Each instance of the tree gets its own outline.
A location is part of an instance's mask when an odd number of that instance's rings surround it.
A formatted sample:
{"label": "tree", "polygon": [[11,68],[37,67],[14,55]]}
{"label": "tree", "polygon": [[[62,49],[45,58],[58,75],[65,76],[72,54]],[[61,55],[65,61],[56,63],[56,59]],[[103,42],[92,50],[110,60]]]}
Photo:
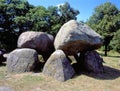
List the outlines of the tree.
{"label": "tree", "polygon": [[27,18],[29,17],[21,16],[16,16],[18,17],[14,18],[14,22],[16,22],[13,24],[17,25],[15,27],[18,32],[18,36],[19,35],[23,32],[28,31],[31,29],[32,25],[31,21]]}
{"label": "tree", "polygon": [[62,25],[60,21],[60,17],[58,7],[50,6],[49,8],[48,6],[49,16],[49,29],[50,29],[49,33],[53,35],[54,36],[55,36]]}
{"label": "tree", "polygon": [[97,32],[101,34],[103,36],[104,40],[105,52],[105,56],[107,56],[108,44],[109,46],[110,42],[112,39],[115,33],[120,27],[120,17],[119,19],[120,15],[120,12],[118,8],[116,6],[109,2],[107,2],[101,5],[96,7],[94,12],[93,14],[87,22],[87,24]]}
{"label": "tree", "polygon": [[114,50],[120,53],[120,28],[115,34],[113,38],[110,43],[110,44]]}
{"label": "tree", "polygon": [[49,18],[49,12],[46,8],[42,6],[37,6],[39,7],[36,7],[32,9],[30,9],[29,13],[26,14],[26,17],[31,21],[32,25],[31,30],[34,31],[40,31],[45,32],[50,30],[48,30],[49,22],[48,24]]}
{"label": "tree", "polygon": [[[29,14],[28,12],[25,17],[23,17],[22,16],[19,20],[21,20],[21,19],[22,18],[23,18],[22,21],[23,19],[24,20],[23,22],[21,21],[21,23],[17,23],[23,26],[24,25],[28,25],[28,27],[29,25],[28,30],[35,31],[37,31],[46,32],[51,34],[55,36],[57,31],[61,26],[60,20],[60,16],[59,16],[57,7],[52,6],[48,7],[48,9],[42,6],[38,6],[34,8],[29,10]],[[29,24],[26,24],[27,23]]]}
{"label": "tree", "polygon": [[74,9],[74,7],[73,9],[67,1],[66,3],[59,6],[59,10],[62,24],[63,24],[68,21],[72,19],[76,20],[78,18],[76,17],[79,13],[79,11]]}
{"label": "tree", "polygon": [[51,31],[49,32],[51,33],[55,36],[62,25],[72,19],[76,20],[78,18],[76,17],[79,13],[79,11],[74,9],[75,8],[72,8],[68,2],[64,2],[66,3],[59,5],[56,7],[52,6],[48,8],[50,19],[50,23],[49,21]]}
{"label": "tree", "polygon": [[19,31],[15,29],[18,27],[15,22],[15,18],[18,16],[25,16],[26,14],[29,10],[29,9],[33,7],[33,6],[28,3],[27,1],[23,0],[1,0],[0,3],[0,26],[3,30],[4,31],[0,31],[0,43],[5,46],[3,47],[8,51],[10,51],[14,49],[15,48],[16,48],[17,39],[19,35],[18,33]]}

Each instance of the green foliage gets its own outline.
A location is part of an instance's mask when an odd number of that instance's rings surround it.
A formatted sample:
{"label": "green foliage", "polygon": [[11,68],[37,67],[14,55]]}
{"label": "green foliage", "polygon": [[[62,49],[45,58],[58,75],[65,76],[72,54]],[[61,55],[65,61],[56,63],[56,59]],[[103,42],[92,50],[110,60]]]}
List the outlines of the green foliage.
{"label": "green foliage", "polygon": [[114,5],[109,2],[108,2],[104,3],[105,4],[99,6],[95,8],[95,12],[93,14],[87,22],[87,24],[91,26],[92,28],[103,36],[105,37],[106,36],[113,35],[112,31],[113,32],[116,32],[119,27],[120,29],[120,27],[117,26],[120,25],[119,23],[120,19],[119,16],[120,18],[120,13],[118,9],[117,9],[115,5]]}
{"label": "green foliage", "polygon": [[60,21],[60,16],[58,12],[59,12],[58,8],[53,6],[49,6],[51,7],[48,7],[49,15],[49,22],[48,20],[49,24],[49,29],[48,33],[49,33],[55,36],[62,25]]}
{"label": "green foliage", "polygon": [[28,17],[28,18],[31,22],[32,23],[32,27],[31,30],[34,31],[47,31],[48,21],[49,17],[49,13],[47,9],[46,8],[42,6],[37,6],[39,7],[36,7],[32,9],[30,9],[29,13],[27,13],[26,17]]}
{"label": "green foliage", "polygon": [[36,76],[26,75],[24,76],[23,76],[21,80],[27,82],[25,81],[30,82],[38,82],[44,80],[44,79],[39,76]]}
{"label": "green foliage", "polygon": [[[28,1],[22,0],[1,0],[0,3],[0,28],[4,29],[1,31],[0,32],[0,43],[3,45],[0,47],[4,48],[9,51],[14,50],[12,49],[16,48],[17,39],[21,31],[17,31],[19,30],[16,31],[17,28],[19,28],[19,25],[21,26],[20,24],[18,25],[17,26],[16,21],[17,21],[21,20],[17,17],[25,16],[26,14],[27,12],[28,14],[29,9],[33,8],[34,7],[27,2]],[[24,27],[23,25],[22,27]]]}
{"label": "green foliage", "polygon": [[78,19],[76,17],[79,13],[79,11],[72,8],[68,2],[67,2],[64,4],[59,6],[60,15],[61,19],[61,23],[62,21],[64,23],[72,19],[76,19],[74,20]]}
{"label": "green foliage", "polygon": [[29,25],[31,25],[30,21],[27,17],[23,16],[16,16],[18,17],[14,18],[14,21],[16,26],[15,27],[17,31],[18,29],[19,33],[18,35],[20,35],[22,32],[30,30],[31,26]]}
{"label": "green foliage", "polygon": [[120,12],[118,8],[116,6],[109,2],[107,2],[101,5],[96,7],[94,12],[93,14],[87,22],[87,24],[97,32],[102,35],[104,39],[105,51],[105,55],[107,55],[107,48],[109,44],[115,33],[115,31],[116,33],[119,28],[120,30]]}
{"label": "green foliage", "polygon": [[48,8],[42,7],[44,6],[39,6],[32,9],[30,9],[29,13],[26,14],[26,17],[30,20],[31,24],[31,26],[32,26],[30,30],[35,31],[40,31],[49,33],[55,36],[58,31],[63,24],[68,21],[72,19],[76,19],[76,17],[79,13],[78,11],[73,9],[73,8],[70,7],[69,3],[65,3],[65,4],[59,7],[49,6]]}
{"label": "green foliage", "polygon": [[110,45],[111,45],[114,50],[120,53],[120,28],[115,34],[115,35],[111,41]]}

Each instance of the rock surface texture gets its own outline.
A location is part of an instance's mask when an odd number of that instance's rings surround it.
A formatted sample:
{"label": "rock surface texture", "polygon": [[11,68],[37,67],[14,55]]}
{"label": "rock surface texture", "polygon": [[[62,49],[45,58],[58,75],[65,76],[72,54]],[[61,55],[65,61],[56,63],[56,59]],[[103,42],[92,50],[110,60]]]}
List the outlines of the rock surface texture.
{"label": "rock surface texture", "polygon": [[28,31],[30,32],[25,32],[23,33],[19,36],[17,44],[18,48],[29,48],[37,50],[38,53],[42,54],[46,53],[50,53],[54,51],[54,44],[53,46],[54,39],[52,35],[42,32],[38,32]]}
{"label": "rock surface texture", "polygon": [[43,69],[43,73],[48,76],[50,76],[58,80],[58,81],[62,81],[62,82],[67,80],[71,78],[72,78],[75,73],[74,69],[72,68],[70,63],[69,62],[69,61],[66,57],[63,51],[62,50],[58,50],[54,52],[47,61]]}
{"label": "rock surface texture", "polygon": [[21,73],[26,72],[33,71],[35,66],[38,61],[38,56],[37,52],[33,49],[23,48],[25,49],[17,49],[13,51],[8,55],[7,60],[7,71],[10,73]]}
{"label": "rock surface texture", "polygon": [[104,69],[103,66],[102,62],[103,64],[103,60],[96,51],[88,51],[85,53],[84,62],[84,66],[86,70],[96,73],[103,73]]}
{"label": "rock surface texture", "polygon": [[103,40],[100,35],[93,30],[91,28],[84,24],[76,22],[75,20],[70,20],[70,21],[64,24],[61,28],[56,36],[54,43],[55,49],[59,49],[64,51],[66,55],[74,55],[78,53],[79,52],[93,50],[98,48],[101,47],[102,43],[103,45]]}

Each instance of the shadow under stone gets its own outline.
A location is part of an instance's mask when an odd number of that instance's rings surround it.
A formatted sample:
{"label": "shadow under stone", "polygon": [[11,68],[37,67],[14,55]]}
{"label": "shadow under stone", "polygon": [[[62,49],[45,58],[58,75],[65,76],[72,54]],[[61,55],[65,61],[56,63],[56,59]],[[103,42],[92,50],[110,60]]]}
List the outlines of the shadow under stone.
{"label": "shadow under stone", "polygon": [[6,66],[6,63],[2,62],[1,64],[0,62],[0,68],[2,66]]}
{"label": "shadow under stone", "polygon": [[35,69],[34,67],[33,72],[37,73],[42,72],[42,70],[44,66],[45,63],[37,62],[39,63],[35,64]]}
{"label": "shadow under stone", "polygon": [[95,74],[97,73],[87,72],[82,72],[80,73],[91,77],[96,79],[105,80],[113,80],[120,77],[120,70],[106,66],[104,66],[104,72],[103,73]]}

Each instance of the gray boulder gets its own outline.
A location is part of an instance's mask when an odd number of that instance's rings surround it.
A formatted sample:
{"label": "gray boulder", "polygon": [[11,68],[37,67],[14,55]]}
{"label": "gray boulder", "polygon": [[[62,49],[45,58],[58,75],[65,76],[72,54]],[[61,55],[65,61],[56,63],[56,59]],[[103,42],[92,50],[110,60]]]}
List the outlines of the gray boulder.
{"label": "gray boulder", "polygon": [[97,49],[97,48],[101,47],[102,43],[103,45],[103,40],[100,35],[93,30],[88,26],[84,24],[76,22],[75,20],[70,20],[70,21],[64,24],[61,28],[56,36],[54,43],[55,49],[60,49],[64,51],[66,53],[64,54],[70,55],[74,55],[78,53],[79,52],[91,50]]}
{"label": "gray boulder", "polygon": [[18,39],[17,46],[19,48],[30,48],[35,49],[38,53],[43,54],[49,54],[49,55],[54,51],[54,47],[53,43],[54,41],[54,37],[52,35],[42,32],[38,32],[28,31],[30,32],[25,32],[20,35]]}
{"label": "gray boulder", "polygon": [[7,71],[10,73],[20,73],[32,71],[34,70],[36,63],[37,65],[38,60],[38,56],[37,52],[33,49],[23,48],[25,49],[17,49],[13,51],[10,53],[9,54],[7,58],[7,64],[6,62],[7,66]]}
{"label": "gray boulder", "polygon": [[103,61],[102,57],[100,57],[98,53],[95,51],[88,51],[85,53],[84,62],[84,66],[87,71],[90,71],[96,73],[102,73],[104,71],[103,64],[102,65]]}
{"label": "gray boulder", "polygon": [[66,57],[63,51],[62,50],[58,50],[54,52],[47,61],[43,69],[43,73],[46,75],[50,76],[58,80],[59,81],[65,81],[71,78],[72,78],[75,73],[74,69],[72,68],[70,63],[68,59]]}
{"label": "gray boulder", "polygon": [[0,89],[0,91],[14,91],[14,90],[10,88],[5,86],[1,86]]}

